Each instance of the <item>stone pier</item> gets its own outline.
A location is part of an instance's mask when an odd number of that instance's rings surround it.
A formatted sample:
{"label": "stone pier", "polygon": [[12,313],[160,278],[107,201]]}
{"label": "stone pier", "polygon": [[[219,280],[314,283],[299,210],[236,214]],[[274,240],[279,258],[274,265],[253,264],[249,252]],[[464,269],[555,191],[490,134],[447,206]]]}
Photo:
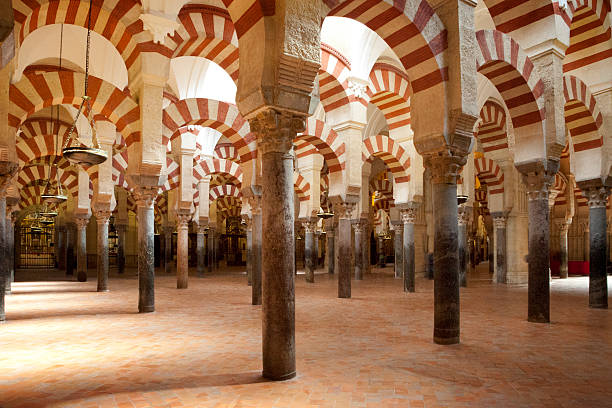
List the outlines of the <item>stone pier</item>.
{"label": "stone pier", "polygon": [[507,249],[506,241],[507,215],[503,212],[494,212],[490,214],[493,219],[495,234],[495,261],[494,282],[501,283],[507,283]]}
{"label": "stone pier", "polygon": [[460,206],[458,212],[458,246],[459,268],[459,278],[461,287],[467,287],[467,275],[469,262],[468,258],[467,237],[468,239],[467,226],[471,217],[472,209],[471,207]]}
{"label": "stone pier", "polygon": [[109,220],[111,215],[111,211],[96,211],[95,214],[97,225],[97,292],[108,292],[109,290],[108,278],[109,270],[109,251],[108,242]]}
{"label": "stone pier", "polygon": [[338,249],[337,253],[338,263],[338,298],[351,298],[351,262],[348,261],[351,259],[351,220],[352,214],[355,209],[355,202],[339,202],[334,204],[334,211],[338,217]]}
{"label": "stone pier", "polygon": [[153,206],[157,193],[157,187],[138,187],[135,192],[135,198],[137,203],[138,219],[138,268],[139,294],[138,309],[140,313],[146,313],[155,311],[154,278],[155,278],[154,259],[154,211]]}
{"label": "stone pier", "polygon": [[354,280],[362,280],[364,271],[363,258],[363,239],[362,237],[364,229],[364,224],[359,220],[353,224],[354,232],[354,267],[355,273]]}
{"label": "stone pier", "polygon": [[402,256],[403,260],[403,272],[404,292],[415,292],[415,242],[414,230],[416,219],[416,208],[412,207],[401,210],[401,218],[403,225],[403,252]]}
{"label": "stone pier", "polygon": [[188,212],[179,212],[177,209],[177,289],[186,289],[188,286],[188,237],[189,225],[192,215]]}
{"label": "stone pier", "polygon": [[315,234],[316,226],[316,222],[309,220],[303,222],[304,230],[305,234],[304,241],[305,263],[305,278],[306,282],[310,283],[314,283],[315,279],[314,274],[316,267],[315,242],[316,237]]}
{"label": "stone pier", "polygon": [[197,274],[200,278],[204,276],[205,264],[205,237],[204,232],[205,226],[201,224],[198,224],[197,233],[196,254],[197,252]]}
{"label": "stone pier", "polygon": [[589,276],[589,307],[594,308],[608,309],[608,301],[607,274],[606,268],[607,264],[606,251],[606,203],[611,191],[609,187],[598,185],[600,186],[591,186],[583,189],[588,200],[589,210],[589,218],[590,252],[589,259],[590,263]]}
{"label": "stone pier", "polygon": [[396,279],[400,279],[403,278],[404,271],[403,248],[403,236],[404,230],[403,221],[393,221],[394,229],[394,255],[395,260],[394,265],[394,274]]}
{"label": "stone pier", "polygon": [[77,226],[77,280],[80,282],[87,282],[87,264],[86,241],[86,228],[89,221],[89,216],[80,215],[75,217],[75,222]]}

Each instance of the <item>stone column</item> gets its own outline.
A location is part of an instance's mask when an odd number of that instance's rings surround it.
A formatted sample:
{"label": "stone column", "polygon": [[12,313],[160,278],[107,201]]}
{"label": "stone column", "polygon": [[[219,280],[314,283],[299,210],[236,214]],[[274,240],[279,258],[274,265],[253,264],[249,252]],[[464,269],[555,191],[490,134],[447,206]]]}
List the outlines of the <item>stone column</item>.
{"label": "stone column", "polygon": [[9,271],[8,258],[6,255],[7,244],[6,223],[6,218],[4,215],[6,212],[6,198],[5,191],[0,191],[0,265],[0,322],[4,322],[6,318],[5,315],[5,297],[7,282],[10,286],[10,279],[8,275]]}
{"label": "stone column", "polygon": [[327,244],[326,256],[328,260],[327,266],[328,270],[328,274],[334,275],[335,257],[335,231],[333,226],[333,221],[329,224],[332,224],[330,227],[326,227],[326,246]]}
{"label": "stone column", "polygon": [[177,211],[177,285],[177,289],[186,289],[188,286],[188,237],[189,223],[191,219],[191,214],[188,212],[181,212]]}
{"label": "stone column", "polygon": [[[12,284],[14,282],[15,266],[15,235],[14,226],[16,221],[16,217],[17,211],[9,211],[6,221],[7,233],[8,249],[7,253],[9,270],[8,273],[9,282]],[[7,289],[9,294],[12,287],[8,286]]]}
{"label": "stone column", "polygon": [[608,305],[608,296],[606,262],[606,205],[608,197],[610,193],[610,188],[599,185],[586,188],[582,188],[588,200],[589,210],[590,251],[589,260],[589,307],[607,309]]}
{"label": "stone column", "polygon": [[558,224],[559,229],[560,249],[560,279],[568,279],[568,231],[571,224],[571,219],[567,220],[563,219]]}
{"label": "stone column", "polygon": [[[583,251],[584,255],[584,261],[589,261],[590,263],[590,225],[589,221],[585,220],[584,225],[584,237],[583,241],[584,247]],[[590,219],[590,214],[589,217]]]}
{"label": "stone column", "polygon": [[207,266],[207,272],[211,274],[214,270],[214,242],[215,228],[210,225],[209,224],[209,228],[207,238],[208,261]]}
{"label": "stone column", "polygon": [[263,300],[262,319],[263,377],[273,380],[286,380],[296,376],[295,348],[295,317],[294,260],[295,255],[294,218],[293,163],[292,148],[295,135],[304,129],[304,119],[290,114],[283,114],[269,109],[260,113],[255,119],[251,120],[251,128],[258,136],[258,145],[262,154],[262,244],[262,296]]}
{"label": "stone column", "polygon": [[351,220],[352,214],[355,209],[356,204],[352,202],[339,202],[334,205],[334,211],[338,217],[338,249],[337,253],[338,263],[338,298],[351,298],[351,266],[349,261],[351,256]]}
{"label": "stone column", "polygon": [[203,224],[198,224],[197,233],[197,246],[196,250],[197,254],[197,273],[199,277],[203,277],[205,268],[205,243],[204,228],[205,228]]}
{"label": "stone column", "polygon": [[247,282],[248,286],[252,286],[252,276],[253,262],[252,239],[252,222],[250,216],[243,216],[246,223],[246,229],[247,251]]}
{"label": "stone column", "polygon": [[169,274],[172,273],[172,266],[173,262],[172,255],[172,239],[173,227],[166,225],[164,228],[164,240],[165,242],[164,247],[164,251],[165,273]]}
{"label": "stone column", "polygon": [[492,215],[495,233],[495,273],[494,271],[495,282],[500,283],[506,283],[507,273],[506,252],[506,238],[507,214],[503,212],[494,212],[490,214]]}
{"label": "stone column", "polygon": [[355,280],[363,280],[363,241],[362,237],[364,226],[360,219],[357,222],[353,224],[354,232],[354,252],[355,274]]}
{"label": "stone column", "polygon": [[415,270],[415,237],[414,232],[417,212],[417,208],[412,207],[401,210],[401,218],[403,225],[403,251],[402,255],[403,261],[403,270],[404,292],[415,292],[416,285]]}
{"label": "stone column", "polygon": [[316,223],[312,221],[305,221],[303,222],[305,234],[304,240],[305,242],[305,277],[306,282],[310,283],[314,283],[314,271],[316,266],[315,247],[315,233]]}
{"label": "stone column", "polygon": [[108,240],[109,220],[111,215],[111,211],[96,211],[95,213],[97,225],[97,292],[108,292],[109,290],[108,280],[109,268],[109,255]]}
{"label": "stone column", "polygon": [[394,228],[394,241],[395,263],[394,267],[395,269],[395,278],[399,279],[403,278],[404,269],[403,254],[403,221],[399,221],[393,222]]}
{"label": "stone column", "polygon": [[77,228],[77,280],[80,282],[87,282],[87,264],[86,241],[86,227],[89,221],[89,216],[75,216],[75,221]]}
{"label": "stone column", "polygon": [[468,256],[467,239],[467,225],[469,221],[472,210],[471,207],[460,206],[458,212],[458,246],[459,268],[459,279],[461,287],[467,287]]}
{"label": "stone column", "polygon": [[252,213],[252,262],[252,305],[262,305],[262,222],[262,218],[261,197],[251,197],[249,200]]}
{"label": "stone column", "polygon": [[138,220],[138,269],[139,291],[139,298],[138,307],[139,313],[146,313],[155,311],[154,280],[155,276],[154,261],[154,214],[153,205],[158,192],[157,187],[147,187],[137,186],[135,192],[135,197],[137,202]]}
{"label": "stone column", "polygon": [[66,270],[66,260],[65,256],[66,248],[66,225],[60,225],[56,227],[58,232],[57,237],[58,237],[57,244],[57,255],[58,257],[57,261],[57,265],[59,270]]}
{"label": "stone column", "polygon": [[434,342],[438,344],[455,344],[460,342],[460,317],[458,240],[458,218],[457,187],[456,182],[459,169],[467,160],[463,157],[445,154],[425,157],[425,166],[431,169],[432,192],[434,231]]}
{"label": "stone column", "polygon": [[75,256],[74,246],[75,242],[75,225],[72,223],[66,223],[66,246],[65,250],[66,268],[66,276],[74,276]]}
{"label": "stone column", "polygon": [[125,224],[116,224],[116,230],[118,235],[117,250],[117,265],[119,274],[123,274],[125,271],[125,248],[127,225]]}
{"label": "stone column", "polygon": [[531,171],[522,175],[528,195],[528,214],[529,218],[528,231],[529,248],[528,263],[528,321],[539,323],[550,323],[550,303],[549,242],[549,220],[548,189],[554,176],[550,176],[544,171]]}

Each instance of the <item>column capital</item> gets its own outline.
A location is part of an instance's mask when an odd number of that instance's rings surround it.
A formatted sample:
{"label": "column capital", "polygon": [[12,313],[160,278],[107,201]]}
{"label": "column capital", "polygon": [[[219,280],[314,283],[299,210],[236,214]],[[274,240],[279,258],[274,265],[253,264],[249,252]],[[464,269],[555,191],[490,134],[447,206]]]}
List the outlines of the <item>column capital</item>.
{"label": "column capital", "polygon": [[456,184],[457,182],[458,175],[461,169],[467,163],[467,156],[462,155],[450,150],[445,150],[430,154],[424,155],[424,164],[426,168],[430,169],[430,172],[432,183],[437,184]]}
{"label": "column capital", "polygon": [[472,207],[460,206],[458,208],[458,225],[461,226],[466,226],[470,221],[472,217]]}
{"label": "column capital", "polygon": [[507,219],[508,217],[506,212],[492,212],[491,216],[493,220],[494,227],[497,229],[505,229],[507,224]]}
{"label": "column capital", "polygon": [[339,219],[351,219],[354,211],[356,208],[356,202],[351,202],[341,201],[333,204],[335,214],[337,214]]}
{"label": "column capital", "polygon": [[564,218],[556,218],[558,219],[554,219],[554,223],[557,227],[561,233],[567,233],[571,224],[572,220],[571,219],[567,220]]}
{"label": "column capital", "polygon": [[145,207],[152,208],[155,201],[159,192],[159,187],[155,186],[136,186],[133,191],[134,198],[138,207]]}
{"label": "column capital", "polygon": [[191,212],[185,211],[177,210],[176,216],[177,220],[177,230],[186,229],[188,229],[189,224],[190,220],[191,222],[192,216]]}
{"label": "column capital", "polygon": [[76,225],[78,230],[81,230],[86,228],[89,222],[89,217],[79,216],[75,216],[74,219],[74,221]]}
{"label": "column capital", "polygon": [[400,209],[400,214],[402,221],[404,225],[409,224],[413,224],[416,222],[417,212],[417,208],[413,207],[409,207],[411,208]]}
{"label": "column capital", "polygon": [[266,108],[249,120],[250,130],[257,134],[257,141],[258,147],[263,154],[270,152],[288,153],[293,146],[293,141],[297,133],[305,130],[305,117],[296,115],[290,112],[279,111],[271,108]]}
{"label": "column capital", "polygon": [[549,160],[545,162],[537,161],[517,165],[517,170],[521,173],[523,181],[526,187],[527,194],[529,200],[548,200],[549,196],[549,187],[554,183],[555,175],[559,168],[559,161]]}
{"label": "column capital", "polygon": [[203,234],[205,233],[208,226],[202,223],[198,223],[197,226],[197,234]]}
{"label": "column capital", "polygon": [[17,172],[18,170],[18,163],[10,161],[0,160],[0,196],[4,196],[8,187],[10,186],[11,181]]}
{"label": "column capital", "polygon": [[111,211],[103,210],[97,210],[93,213],[95,214],[97,224],[100,225],[108,224],[110,217],[112,213]]}
{"label": "column capital", "polygon": [[363,224],[360,220],[352,224],[352,226],[355,231],[355,233],[362,233],[364,230],[365,226],[364,222]]}
{"label": "column capital", "polygon": [[304,227],[305,233],[314,233],[316,230],[317,226],[317,222],[312,220],[305,220],[307,221],[302,221],[302,223]]}
{"label": "column capital", "polygon": [[261,199],[262,199],[261,195],[252,195],[247,198],[250,208],[252,216],[253,215],[260,215],[261,213]]}
{"label": "column capital", "polygon": [[610,194],[610,187],[604,186],[582,188],[584,194],[587,199],[589,208],[606,208],[608,198]]}

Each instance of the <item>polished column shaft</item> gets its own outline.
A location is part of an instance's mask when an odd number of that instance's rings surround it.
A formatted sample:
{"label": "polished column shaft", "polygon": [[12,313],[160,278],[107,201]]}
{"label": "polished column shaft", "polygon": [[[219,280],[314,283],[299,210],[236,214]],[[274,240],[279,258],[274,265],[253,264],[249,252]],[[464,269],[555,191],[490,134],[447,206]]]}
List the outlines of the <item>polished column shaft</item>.
{"label": "polished column shaft", "polygon": [[608,306],[607,270],[606,269],[607,264],[606,251],[606,207],[607,199],[610,193],[609,188],[600,186],[587,189],[585,190],[589,206],[589,230],[590,244],[589,267],[589,307],[606,309]]}
{"label": "polished column shaft", "polygon": [[495,281],[498,283],[506,283],[507,277],[506,233],[507,218],[504,213],[492,213],[493,220],[495,231]]}
{"label": "polished column shaft", "polygon": [[188,286],[188,236],[189,222],[191,218],[191,214],[187,213],[179,213],[177,216],[177,289],[186,289]]}
{"label": "polished column shaft", "polygon": [[363,280],[363,239],[362,237],[364,225],[359,221],[353,224],[354,232],[354,256],[355,280]]}
{"label": "polished column shaft", "polygon": [[97,231],[97,292],[105,292],[109,291],[108,277],[109,271],[109,255],[108,240],[109,220],[111,215],[110,211],[96,211]]}
{"label": "polished column shaft", "polygon": [[355,207],[355,203],[343,202],[335,204],[335,213],[338,214],[338,271],[338,298],[351,298],[351,264],[349,261],[351,258],[351,217]]}
{"label": "polished column shaft", "polygon": [[314,283],[314,271],[316,266],[315,263],[315,232],[316,224],[311,221],[307,221],[303,223],[304,227],[305,235],[304,239],[305,263],[305,278],[306,282],[310,283]]}
{"label": "polished column shaft", "polygon": [[204,276],[205,264],[205,239],[203,227],[198,227],[196,253],[197,251],[197,273],[199,277]]}
{"label": "polished column shaft", "polygon": [[79,282],[83,282],[87,281],[87,264],[86,241],[86,227],[89,221],[89,217],[76,217],[75,222],[77,226],[77,279]]}
{"label": "polished column shaft", "polygon": [[394,251],[395,255],[394,270],[395,278],[399,279],[403,278],[404,273],[403,246],[403,230],[404,232],[403,220],[398,222],[394,222]]}
{"label": "polished column shaft", "polygon": [[401,219],[403,224],[402,228],[403,232],[402,243],[403,274],[404,292],[415,292],[416,288],[415,265],[415,252],[414,229],[416,218],[416,208],[413,207],[401,210]]}
{"label": "polished column shaft", "polygon": [[138,266],[139,296],[138,309],[140,313],[154,312],[155,308],[154,280],[155,276],[154,263],[154,214],[153,205],[157,192],[157,188],[139,188],[135,194],[137,202],[138,220]]}

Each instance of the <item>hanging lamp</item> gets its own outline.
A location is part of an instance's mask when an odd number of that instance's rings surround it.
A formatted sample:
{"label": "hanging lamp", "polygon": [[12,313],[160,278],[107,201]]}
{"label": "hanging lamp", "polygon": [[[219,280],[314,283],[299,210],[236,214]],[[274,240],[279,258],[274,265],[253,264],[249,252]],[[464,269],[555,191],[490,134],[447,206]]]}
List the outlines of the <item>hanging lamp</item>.
{"label": "hanging lamp", "polygon": [[[62,150],[63,156],[71,163],[83,166],[91,166],[103,163],[108,159],[107,152],[99,148],[96,135],[94,115],[91,108],[91,98],[88,94],[89,62],[90,52],[91,24],[92,0],[90,0],[89,5],[86,51],[86,64],[84,86],[84,95],[68,136]],[[77,145],[71,146],[73,132],[76,126],[81,112],[87,120],[90,126],[92,134],[92,147],[87,146],[76,140]]]}

